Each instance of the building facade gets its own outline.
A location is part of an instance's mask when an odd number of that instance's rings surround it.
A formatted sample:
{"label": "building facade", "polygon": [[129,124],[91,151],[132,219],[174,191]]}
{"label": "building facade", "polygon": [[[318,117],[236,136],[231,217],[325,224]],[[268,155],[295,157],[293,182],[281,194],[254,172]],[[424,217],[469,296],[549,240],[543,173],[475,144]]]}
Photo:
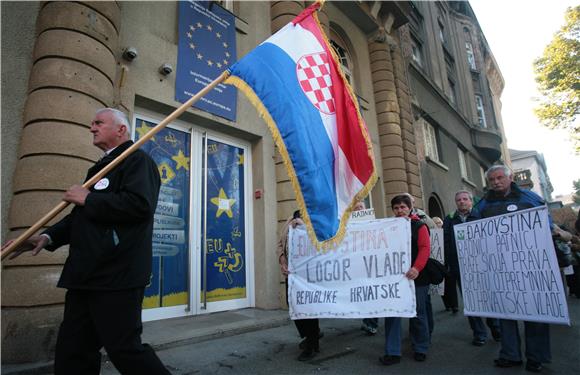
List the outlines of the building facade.
{"label": "building facade", "polygon": [[[175,100],[176,67],[179,71],[179,2],[104,2],[2,2],[2,241],[16,236],[59,203],[65,189],[82,181],[86,171],[101,155],[91,143],[89,126],[96,109],[113,106],[129,114],[135,139],[163,119],[181,104]],[[183,317],[249,307],[273,309],[285,306],[276,250],[277,230],[296,207],[293,190],[267,128],[248,101],[238,93],[236,119],[230,120],[193,107],[156,136],[157,160],[164,185],[157,213],[180,212],[175,218],[158,220],[172,231],[158,231],[155,235],[170,241],[156,250],[152,281],[144,311],[144,320]],[[409,21],[411,2],[327,2],[318,15],[358,98],[373,143],[379,180],[368,200],[379,218],[388,216],[390,197],[401,192],[411,192],[421,208],[423,199],[415,134],[416,125],[404,51],[402,27]],[[63,307],[64,291],[55,287],[68,251],[65,247],[53,253],[43,252],[36,257],[23,256],[3,263],[2,282],[2,362],[7,363],[32,362],[51,358]],[[208,12],[218,6],[233,14],[237,57],[245,54],[293,18],[310,3],[299,1],[260,2],[204,2]],[[210,185],[217,191],[225,183],[231,188],[226,194],[236,194],[236,221],[226,235],[238,242],[235,249],[226,238],[211,237],[208,231],[220,226],[222,217],[203,216],[220,196],[210,195]],[[235,255],[235,263],[219,265],[225,255]],[[208,35],[191,35],[193,46]],[[223,286],[211,290],[211,279]],[[63,217],[65,211],[48,224]]]}
{"label": "building facade", "polygon": [[542,154],[532,150],[526,151],[509,149],[515,181],[521,186],[533,191],[543,198],[547,202],[552,202],[552,193],[554,190],[549,177],[545,160]]}
{"label": "building facade", "polygon": [[484,171],[492,164],[499,162],[510,164],[501,119],[501,105],[500,98],[504,85],[503,77],[474,14],[468,2],[411,2],[410,22],[402,29],[405,53],[408,61],[408,73],[412,97],[414,127],[417,138],[422,187],[428,214],[441,217],[455,210],[454,193],[460,190],[469,190],[476,196],[482,196],[485,184]]}

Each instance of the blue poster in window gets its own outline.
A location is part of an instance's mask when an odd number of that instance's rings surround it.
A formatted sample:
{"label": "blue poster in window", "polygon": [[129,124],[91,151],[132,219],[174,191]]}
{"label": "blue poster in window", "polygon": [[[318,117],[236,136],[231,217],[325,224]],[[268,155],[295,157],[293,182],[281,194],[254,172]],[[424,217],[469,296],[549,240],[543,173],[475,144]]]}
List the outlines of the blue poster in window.
{"label": "blue poster in window", "polygon": [[207,246],[206,269],[201,272],[207,272],[207,302],[246,298],[245,208],[244,191],[244,150],[240,148],[208,139],[207,158],[207,200],[205,209],[207,209]]}
{"label": "blue poster in window", "polygon": [[[191,145],[190,134],[170,128],[164,128],[150,140],[142,146],[143,150],[149,154],[156,163],[161,177],[161,185],[157,207],[154,216],[153,241],[153,266],[150,286],[146,287],[143,307],[148,308],[184,305],[188,303],[189,226],[190,149]],[[157,124],[137,119],[135,127],[138,140],[145,134]]]}
{"label": "blue poster in window", "polygon": [[[179,34],[176,85],[176,100],[183,103],[209,84],[236,61],[236,50],[235,19],[232,14],[212,1],[179,1]],[[219,84],[216,88],[198,101],[194,106],[210,113],[235,121],[237,93],[235,88],[230,85]]]}

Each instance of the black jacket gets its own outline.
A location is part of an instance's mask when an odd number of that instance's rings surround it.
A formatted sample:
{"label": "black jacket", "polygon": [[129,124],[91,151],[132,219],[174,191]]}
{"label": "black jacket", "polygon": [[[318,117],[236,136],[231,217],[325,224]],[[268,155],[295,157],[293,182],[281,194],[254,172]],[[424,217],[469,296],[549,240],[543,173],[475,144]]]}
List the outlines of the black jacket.
{"label": "black jacket", "polygon": [[[75,206],[69,215],[44,232],[52,238],[52,244],[46,248],[51,251],[69,243],[69,254],[57,286],[69,289],[102,290],[119,290],[146,286],[150,280],[152,257],[152,245],[153,215],[155,211],[160,187],[160,176],[155,162],[142,150],[137,150],[107,174],[105,178],[92,187],[84,206]],[[134,143],[128,140],[89,169],[85,182]]]}
{"label": "black jacket", "polygon": [[545,205],[545,203],[543,199],[535,193],[530,190],[522,189],[512,181],[509,194],[506,196],[499,194],[492,190],[489,190],[473,209],[473,214],[479,218],[487,218],[512,212]]}
{"label": "black jacket", "polygon": [[[412,257],[411,264],[414,265],[419,252],[418,243],[419,234],[418,234],[420,227],[424,226],[428,228],[427,224],[420,220],[411,220],[411,253]],[[425,286],[430,284],[428,275],[426,271],[427,264],[419,273],[418,277],[414,281],[416,286]]]}
{"label": "black jacket", "polygon": [[[443,225],[444,235],[444,248],[445,262],[451,274],[458,278],[460,275],[460,271],[457,251],[454,230],[455,225],[464,223],[456,210],[451,216],[451,214],[445,217]],[[472,215],[473,209],[466,218],[466,222],[478,219]]]}

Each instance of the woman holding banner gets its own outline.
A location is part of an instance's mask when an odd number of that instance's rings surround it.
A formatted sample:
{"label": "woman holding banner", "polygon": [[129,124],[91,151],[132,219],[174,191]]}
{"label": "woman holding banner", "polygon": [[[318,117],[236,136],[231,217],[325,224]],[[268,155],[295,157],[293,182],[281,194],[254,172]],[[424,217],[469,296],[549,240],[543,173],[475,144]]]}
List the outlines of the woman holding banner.
{"label": "woman holding banner", "polygon": [[[391,201],[391,207],[396,217],[404,217],[411,220],[412,267],[404,275],[415,282],[416,304],[417,317],[411,318],[409,326],[414,359],[420,362],[425,361],[430,341],[426,307],[429,285],[427,274],[422,272],[430,255],[430,240],[427,225],[411,212],[413,206],[411,199],[408,195],[397,195]],[[401,317],[386,317],[385,322],[385,354],[378,359],[383,365],[392,365],[400,362],[401,356]]]}
{"label": "woman holding banner", "polygon": [[[301,338],[305,339],[299,343],[299,348],[303,350],[297,359],[300,361],[306,361],[313,358],[319,351],[319,340],[323,335],[319,328],[319,319],[298,319],[294,321]],[[286,298],[288,298],[288,235],[290,227],[294,228],[299,225],[304,225],[299,209],[287,221],[282,229],[278,244],[277,251],[281,272],[286,278]]]}

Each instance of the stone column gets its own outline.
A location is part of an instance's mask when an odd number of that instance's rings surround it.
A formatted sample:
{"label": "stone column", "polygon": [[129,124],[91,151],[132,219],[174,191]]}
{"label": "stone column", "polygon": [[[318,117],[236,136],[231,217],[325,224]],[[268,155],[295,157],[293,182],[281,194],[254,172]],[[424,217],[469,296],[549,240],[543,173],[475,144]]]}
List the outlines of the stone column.
{"label": "stone column", "polygon": [[408,190],[401,123],[400,112],[395,81],[394,68],[389,45],[381,41],[372,41],[369,44],[371,71],[378,125],[381,162],[383,170],[383,185],[385,193],[386,210],[390,213],[390,200],[393,196]]}
{"label": "stone column", "polygon": [[416,206],[420,208],[424,207],[422,203],[423,201],[420,174],[413,123],[410,89],[406,73],[405,61],[403,58],[399,40],[392,42],[390,51],[393,63],[395,83],[400,112],[399,112],[402,135],[405,165],[408,188],[408,192],[414,196],[416,200]]}
{"label": "stone column", "polygon": [[[60,202],[64,191],[71,185],[81,183],[88,169],[101,153],[92,143],[89,127],[96,110],[103,107],[112,106],[116,68],[115,54],[118,49],[120,10],[117,2],[48,2],[42,3],[37,20],[37,35],[29,81],[29,88],[23,118],[23,128],[13,185],[13,194],[8,220],[8,227],[12,238],[30,226]],[[53,353],[58,324],[61,320],[64,291],[55,287],[67,252],[62,248],[54,253],[43,251],[37,258],[24,255],[12,261],[5,262],[2,276],[2,358],[5,363],[46,361]],[[49,225],[63,217],[66,212],[60,214]]]}
{"label": "stone column", "polygon": [[383,173],[383,184],[385,192],[385,203],[387,211],[390,212],[390,201],[393,196],[405,192],[410,192],[415,198],[418,206],[422,206],[422,195],[420,186],[419,173],[412,123],[409,89],[400,50],[393,38],[387,35],[383,31],[370,41],[369,46],[372,78],[375,97]]}

